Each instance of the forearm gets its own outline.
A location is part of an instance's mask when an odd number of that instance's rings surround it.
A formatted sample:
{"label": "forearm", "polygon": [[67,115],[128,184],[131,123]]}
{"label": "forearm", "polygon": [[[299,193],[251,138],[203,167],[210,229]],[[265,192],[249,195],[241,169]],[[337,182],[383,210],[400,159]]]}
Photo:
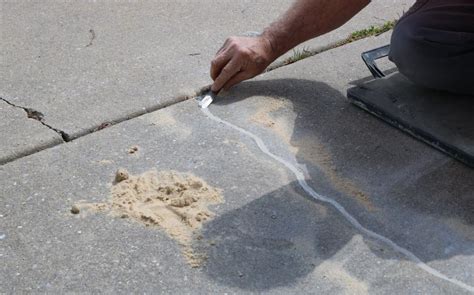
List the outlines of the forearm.
{"label": "forearm", "polygon": [[229,37],[216,55],[211,64],[211,77],[214,81],[211,90],[218,93],[222,88],[227,89],[242,81],[253,77],[263,72],[267,66],[282,54],[299,44],[309,39],[322,35],[342,25],[370,2],[369,0],[297,0],[290,9],[278,20],[265,29],[262,35],[258,37]]}
{"label": "forearm", "polygon": [[274,53],[276,57],[280,56],[292,48],[303,42],[324,34],[337,28],[345,23],[367,5],[371,1],[367,0],[297,0],[285,14],[263,31],[263,37],[267,38],[270,42]]}

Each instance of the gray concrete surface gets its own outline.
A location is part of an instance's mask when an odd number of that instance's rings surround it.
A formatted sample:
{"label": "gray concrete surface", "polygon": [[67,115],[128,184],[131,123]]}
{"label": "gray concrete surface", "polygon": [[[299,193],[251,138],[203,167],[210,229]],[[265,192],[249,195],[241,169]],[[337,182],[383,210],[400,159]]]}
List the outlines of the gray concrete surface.
{"label": "gray concrete surface", "polygon": [[[2,62],[0,95],[14,103],[35,109],[44,113],[46,123],[65,132],[73,138],[95,129],[104,123],[118,121],[179,101],[185,95],[191,95],[202,86],[210,83],[209,72],[210,61],[227,36],[261,29],[284,11],[290,4],[291,0],[249,2],[245,1],[152,1],[146,2],[124,1],[40,1],[2,1],[1,6]],[[344,38],[351,32],[395,18],[413,1],[375,1],[361,14],[341,29],[301,46],[316,47]]]}
{"label": "gray concrete surface", "polygon": [[[293,174],[260,151],[250,138],[205,116],[192,101],[186,101],[114,126],[70,142],[0,166],[0,225],[0,292],[15,293],[29,291],[58,293],[62,292],[231,293],[317,293],[384,294],[403,293],[464,294],[465,290],[422,271],[414,263],[385,244],[361,234],[331,206],[311,199],[298,185]],[[415,254],[430,266],[467,284],[473,281],[474,249],[472,210],[474,191],[473,171],[405,135],[349,104],[343,96],[348,83],[365,78],[369,74],[358,57],[360,52],[386,43],[388,35],[349,45],[271,72],[235,88],[210,107],[213,113],[260,136],[274,153],[304,170],[310,184],[316,191],[338,201],[367,228],[384,235]],[[190,171],[223,191],[225,202],[212,208],[218,215],[203,228],[203,239],[193,246],[208,253],[206,266],[194,270],[186,264],[176,244],[161,231],[125,220],[104,215],[74,216],[69,213],[70,206],[79,200],[100,201],[107,199],[114,172],[120,166],[136,174],[150,169]],[[131,155],[126,152],[133,144],[139,147],[138,153]]]}
{"label": "gray concrete surface", "polygon": [[37,151],[57,144],[63,142],[61,136],[56,132],[41,124],[41,122],[35,120],[27,117],[27,113],[23,109],[15,107],[0,99],[0,165],[4,163],[25,155],[31,154]]}
{"label": "gray concrete surface", "polygon": [[385,35],[380,38],[348,45],[266,74],[256,80],[242,84],[214,105],[214,112],[239,126],[245,126],[268,142],[272,142],[272,146],[281,156],[292,152],[295,161],[304,167],[311,182],[321,193],[330,195],[349,208],[354,208],[353,214],[370,228],[403,244],[420,257],[441,271],[465,282],[474,282],[473,225],[474,171],[349,104],[345,97],[345,90],[352,85],[369,78],[369,72],[358,58],[360,52],[383,44],[389,36]]}

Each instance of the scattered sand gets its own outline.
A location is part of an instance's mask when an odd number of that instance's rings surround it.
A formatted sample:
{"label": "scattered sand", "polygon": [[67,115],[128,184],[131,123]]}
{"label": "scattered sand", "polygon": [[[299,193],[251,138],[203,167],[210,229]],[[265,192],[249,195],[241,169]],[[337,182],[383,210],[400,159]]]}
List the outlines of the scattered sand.
{"label": "scattered sand", "polygon": [[127,154],[136,154],[138,151],[138,146],[133,146],[129,148],[127,152],[129,153]]}
{"label": "scattered sand", "polygon": [[342,175],[342,174],[337,168],[334,162],[331,154],[323,144],[315,137],[306,136],[294,141],[299,148],[301,157],[319,167],[335,189],[353,198],[370,212],[376,211],[377,209],[367,194],[351,179]]}
{"label": "scattered sand", "polygon": [[121,168],[116,171],[115,180],[115,182],[118,183],[125,180],[129,179],[129,175],[128,171],[122,168]]}
{"label": "scattered sand", "polygon": [[73,205],[70,211],[72,214],[78,214],[80,213],[80,209],[75,205]]}
{"label": "scattered sand", "polygon": [[142,118],[156,127],[157,126],[165,135],[173,135],[173,137],[179,140],[186,140],[192,133],[192,129],[189,124],[182,122],[182,120],[176,120],[174,116],[174,111],[167,109],[162,109],[158,112],[154,112],[147,115]]}
{"label": "scattered sand", "polygon": [[219,190],[211,187],[203,180],[191,174],[172,171],[160,171],[152,170],[136,176],[130,174],[124,169],[119,169],[115,176],[115,183],[111,189],[111,196],[107,203],[80,203],[73,206],[74,211],[82,209],[100,212],[108,212],[113,216],[124,218],[129,218],[145,225],[161,228],[171,237],[177,241],[182,248],[183,253],[191,266],[200,267],[206,258],[204,254],[196,253],[192,248],[192,241],[198,237],[203,223],[213,218],[214,214],[208,209],[209,205],[221,203],[223,199]]}
{"label": "scattered sand", "polygon": [[250,121],[260,124],[272,131],[288,145],[290,152],[296,155],[298,153],[299,156],[321,168],[321,170],[327,177],[334,188],[352,197],[369,211],[375,211],[376,209],[367,194],[356,185],[355,182],[348,178],[343,176],[338,172],[331,155],[324,146],[318,139],[316,135],[310,137],[305,136],[296,140],[292,139],[293,136],[294,122],[284,116],[278,117],[271,113],[290,106],[287,100],[263,97],[259,99],[259,104],[254,114],[251,116]]}
{"label": "scattered sand", "polygon": [[277,118],[271,115],[272,112],[275,112],[283,108],[288,107],[289,103],[287,100],[273,98],[269,97],[267,98],[261,97],[259,103],[255,113],[250,117],[250,121],[260,124],[267,128],[269,128],[285,141],[288,145],[291,152],[295,154],[298,150],[291,144],[291,140],[293,125],[284,118]]}
{"label": "scattered sand", "polygon": [[272,127],[275,123],[270,115],[271,112],[274,112],[288,106],[288,102],[286,100],[268,97],[261,97],[259,99],[257,108],[255,114],[251,118],[252,121],[258,122],[268,127]]}

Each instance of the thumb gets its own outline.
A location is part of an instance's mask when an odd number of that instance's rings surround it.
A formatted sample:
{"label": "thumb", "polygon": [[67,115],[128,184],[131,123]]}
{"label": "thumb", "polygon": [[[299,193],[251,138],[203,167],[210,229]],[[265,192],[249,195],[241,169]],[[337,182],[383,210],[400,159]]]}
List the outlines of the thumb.
{"label": "thumb", "polygon": [[224,67],[221,71],[216,79],[215,79],[213,84],[211,88],[212,91],[217,92],[235,75],[240,71],[241,67],[240,62],[238,58],[232,58]]}

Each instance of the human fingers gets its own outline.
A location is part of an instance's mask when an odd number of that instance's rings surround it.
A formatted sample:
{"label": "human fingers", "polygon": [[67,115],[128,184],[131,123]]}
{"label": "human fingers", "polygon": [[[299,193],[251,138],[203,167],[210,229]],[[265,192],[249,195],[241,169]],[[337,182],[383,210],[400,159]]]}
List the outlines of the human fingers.
{"label": "human fingers", "polygon": [[212,60],[210,74],[212,79],[215,80],[220,74],[222,70],[232,58],[232,55],[228,54],[219,54],[221,55],[217,56]]}
{"label": "human fingers", "polygon": [[218,92],[225,84],[227,82],[237,73],[240,72],[241,67],[238,58],[232,58],[222,69],[218,76],[214,81],[213,85],[211,86],[211,90],[215,92]]}

